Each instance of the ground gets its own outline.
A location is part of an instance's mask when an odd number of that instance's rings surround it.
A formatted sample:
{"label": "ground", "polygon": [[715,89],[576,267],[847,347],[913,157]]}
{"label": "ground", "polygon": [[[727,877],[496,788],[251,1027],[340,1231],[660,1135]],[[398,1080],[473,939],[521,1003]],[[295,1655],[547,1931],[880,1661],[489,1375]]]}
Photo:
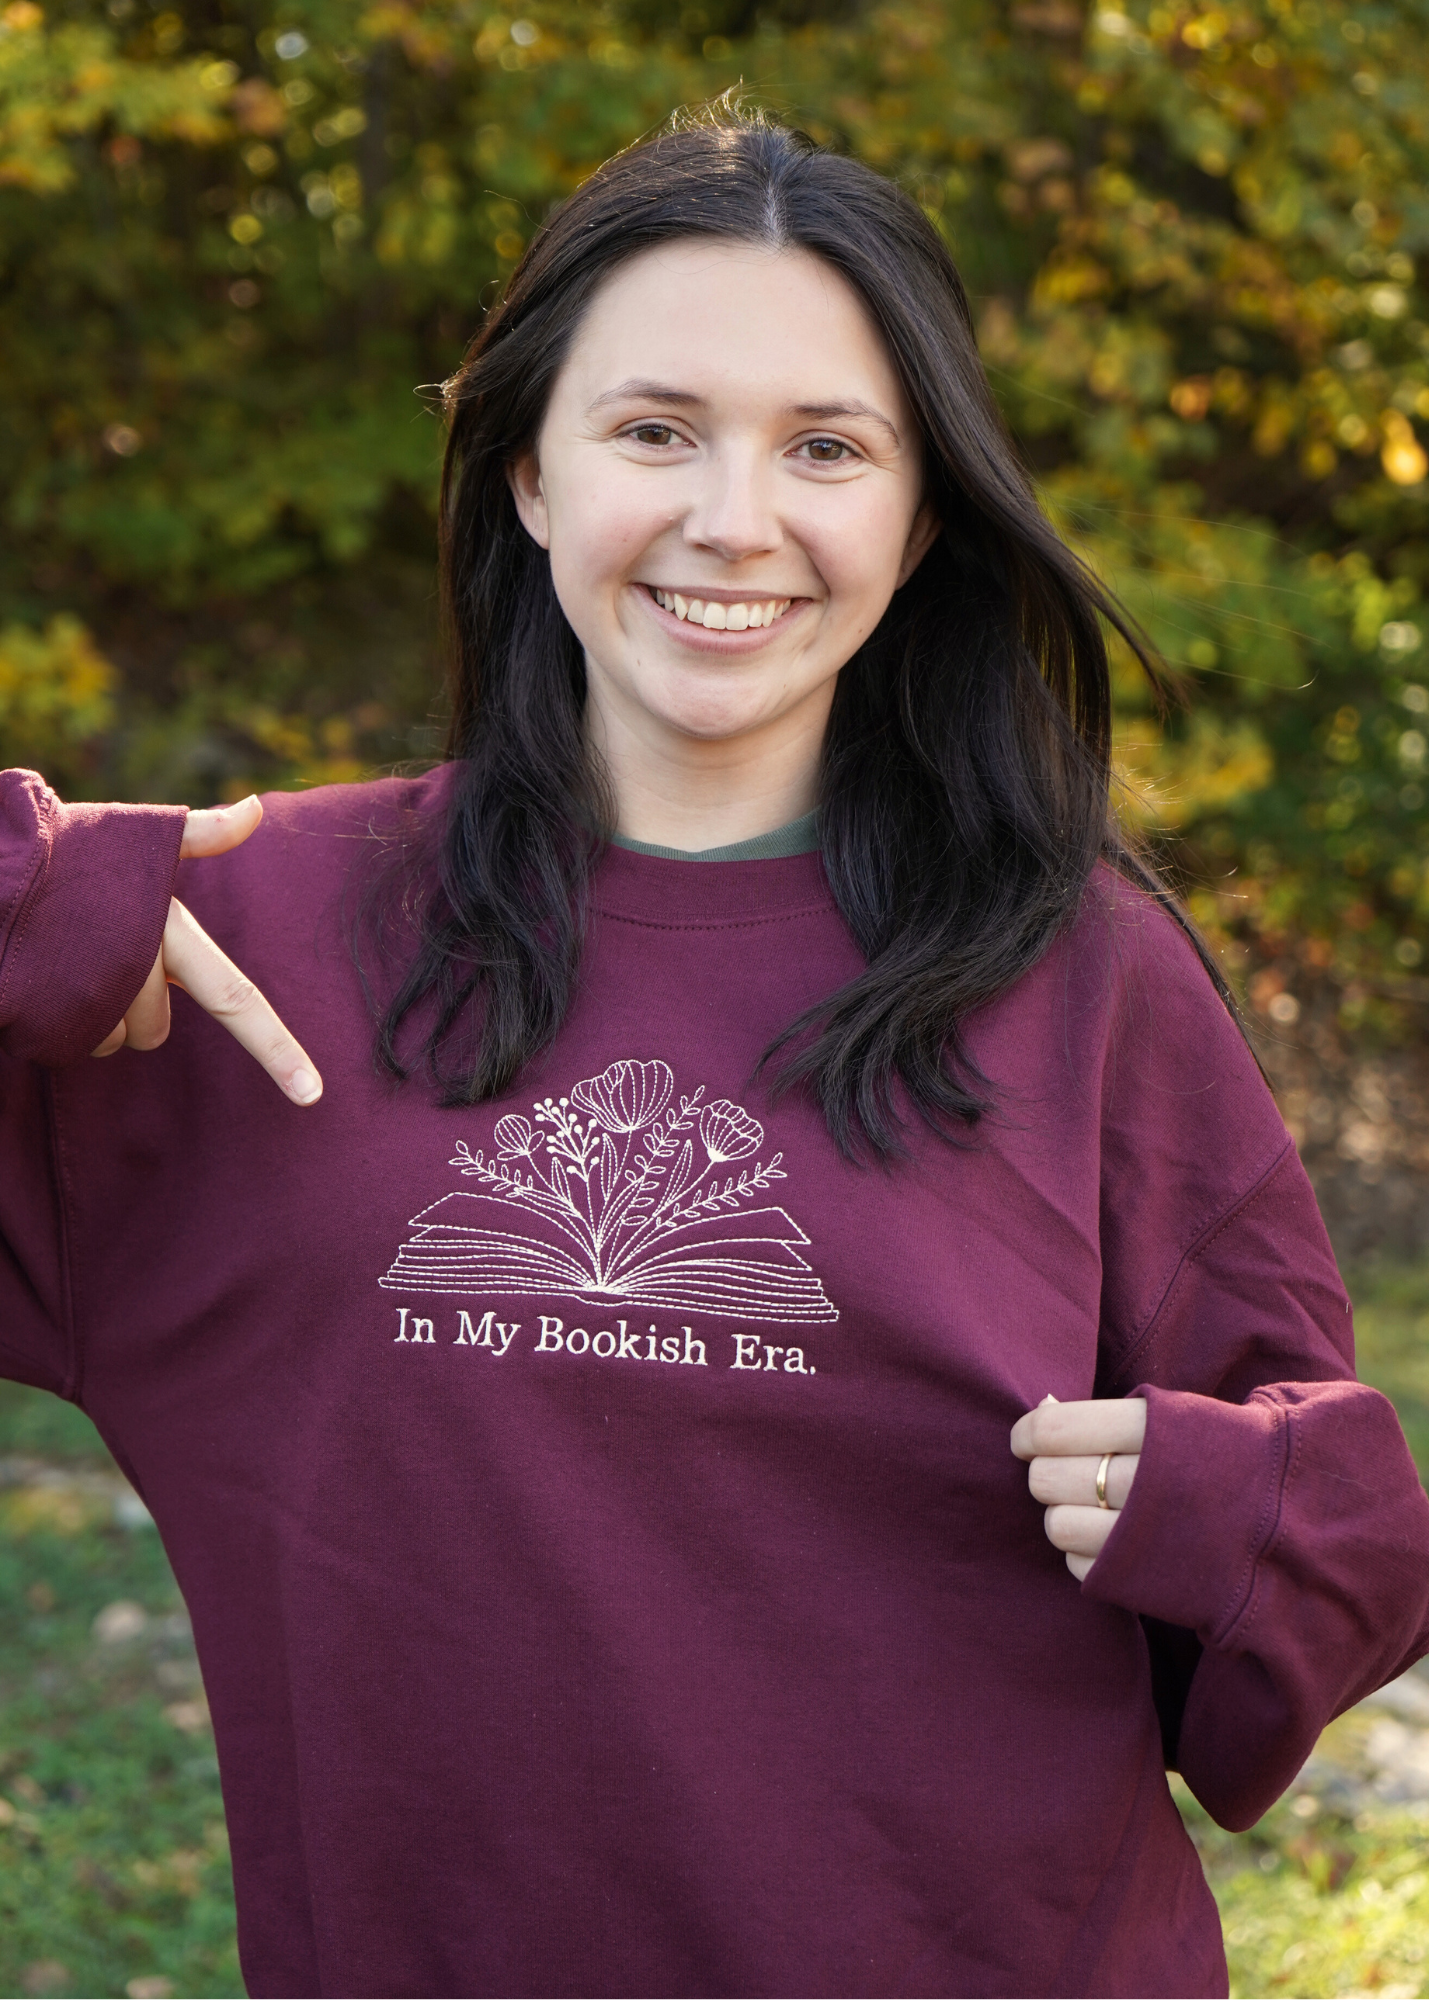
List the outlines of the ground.
{"label": "ground", "polygon": [[[81,1413],[37,1393],[0,1383],[0,1993],[11,1995],[193,1996],[241,1995],[223,1814],[206,1706],[183,1605],[152,1526]],[[1212,1825],[1176,1780],[1177,1796],[1221,1906],[1235,1995],[1429,1995],[1429,1676],[1416,1673],[1332,1724],[1291,1792],[1249,1835],[1228,1836]],[[1395,1399],[1420,1465],[1429,1474],[1429,1265],[1364,1272],[1354,1281],[1362,1374]]]}

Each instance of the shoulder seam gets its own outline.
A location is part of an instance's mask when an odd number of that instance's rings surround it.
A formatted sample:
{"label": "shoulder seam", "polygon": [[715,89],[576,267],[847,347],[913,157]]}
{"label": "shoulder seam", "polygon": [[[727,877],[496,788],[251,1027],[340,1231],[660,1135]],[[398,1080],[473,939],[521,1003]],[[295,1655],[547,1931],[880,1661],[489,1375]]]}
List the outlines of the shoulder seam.
{"label": "shoulder seam", "polygon": [[[0,958],[0,1011],[3,1011],[4,995],[17,960],[34,906],[37,887],[45,875],[54,844],[54,801],[47,798],[44,802],[35,859],[29,876],[18,890],[12,904],[15,914],[4,951]],[[9,914],[0,911],[0,926]]]}
{"label": "shoulder seam", "polygon": [[1140,1332],[1133,1335],[1131,1342],[1108,1379],[1108,1393],[1123,1379],[1155,1338],[1158,1325],[1189,1267],[1264,1189],[1288,1158],[1296,1152],[1288,1132],[1280,1149],[1254,1180],[1221,1211],[1202,1227],[1179,1257]]}

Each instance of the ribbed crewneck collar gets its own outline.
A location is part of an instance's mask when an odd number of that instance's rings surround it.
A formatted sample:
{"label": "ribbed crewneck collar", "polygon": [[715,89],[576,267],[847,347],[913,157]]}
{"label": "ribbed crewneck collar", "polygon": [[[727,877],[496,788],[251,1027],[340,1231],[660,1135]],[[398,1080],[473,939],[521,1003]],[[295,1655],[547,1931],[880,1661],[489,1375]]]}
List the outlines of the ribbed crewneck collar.
{"label": "ribbed crewneck collar", "polygon": [[832,901],[818,851],[762,859],[706,860],[693,867],[687,859],[672,859],[612,845],[604,850],[595,872],[592,900],[595,908],[611,916],[678,927],[747,922],[802,909],[831,907]]}

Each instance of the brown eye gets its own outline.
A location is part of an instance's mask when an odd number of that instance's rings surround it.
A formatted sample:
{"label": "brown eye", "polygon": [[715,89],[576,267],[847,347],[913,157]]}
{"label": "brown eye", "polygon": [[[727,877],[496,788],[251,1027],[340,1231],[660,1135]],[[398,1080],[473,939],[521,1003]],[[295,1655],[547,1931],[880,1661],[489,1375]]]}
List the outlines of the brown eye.
{"label": "brown eye", "polygon": [[847,453],[848,448],[840,441],[829,439],[817,439],[809,442],[807,448],[812,461],[822,464],[838,464]]}
{"label": "brown eye", "polygon": [[656,423],[639,426],[629,434],[643,444],[655,446],[664,446],[673,441],[675,434],[670,426]]}

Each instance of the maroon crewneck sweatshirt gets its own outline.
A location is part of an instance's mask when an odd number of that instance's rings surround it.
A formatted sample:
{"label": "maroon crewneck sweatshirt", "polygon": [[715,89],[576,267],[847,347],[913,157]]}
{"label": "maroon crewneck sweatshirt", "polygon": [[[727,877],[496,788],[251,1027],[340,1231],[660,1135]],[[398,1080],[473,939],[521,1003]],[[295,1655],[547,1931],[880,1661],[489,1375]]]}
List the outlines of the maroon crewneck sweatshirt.
{"label": "maroon crewneck sweatshirt", "polygon": [[[229,1810],[244,1973],[255,1995],[1204,1995],[1227,1990],[1217,1913],[1165,1782],[1163,1747],[1220,1822],[1244,1828],[1286,1787],[1326,1720],[1429,1648],[1429,1510],[1389,1403],[1353,1379],[1350,1313],[1304,1173],[1249,1053],[1176,926],[1127,886],[1099,878],[1063,940],[970,1028],[1000,1106],[964,1146],[910,1127],[910,1157],[886,1170],[843,1161],[811,1104],[751,1079],[769,1038],[860,966],[815,856],[694,865],[612,850],[602,860],[579,996],[550,1054],[500,1102],[459,1110],[379,1079],[346,934],[351,869],[398,811],[437,811],[449,779],[271,796],[261,831],[229,856],[177,868],[178,810],[64,807],[25,773],[0,786],[0,1366],[84,1405],[153,1511],[193,1615]],[[316,1110],[296,1110],[219,1026],[180,994],[162,1051],[86,1061],[143,981],[174,886],[312,1051],[327,1085]],[[1046,1393],[1146,1397],[1147,1441],[1130,1502],[1083,1586],[1049,1543],[1007,1433]]]}

